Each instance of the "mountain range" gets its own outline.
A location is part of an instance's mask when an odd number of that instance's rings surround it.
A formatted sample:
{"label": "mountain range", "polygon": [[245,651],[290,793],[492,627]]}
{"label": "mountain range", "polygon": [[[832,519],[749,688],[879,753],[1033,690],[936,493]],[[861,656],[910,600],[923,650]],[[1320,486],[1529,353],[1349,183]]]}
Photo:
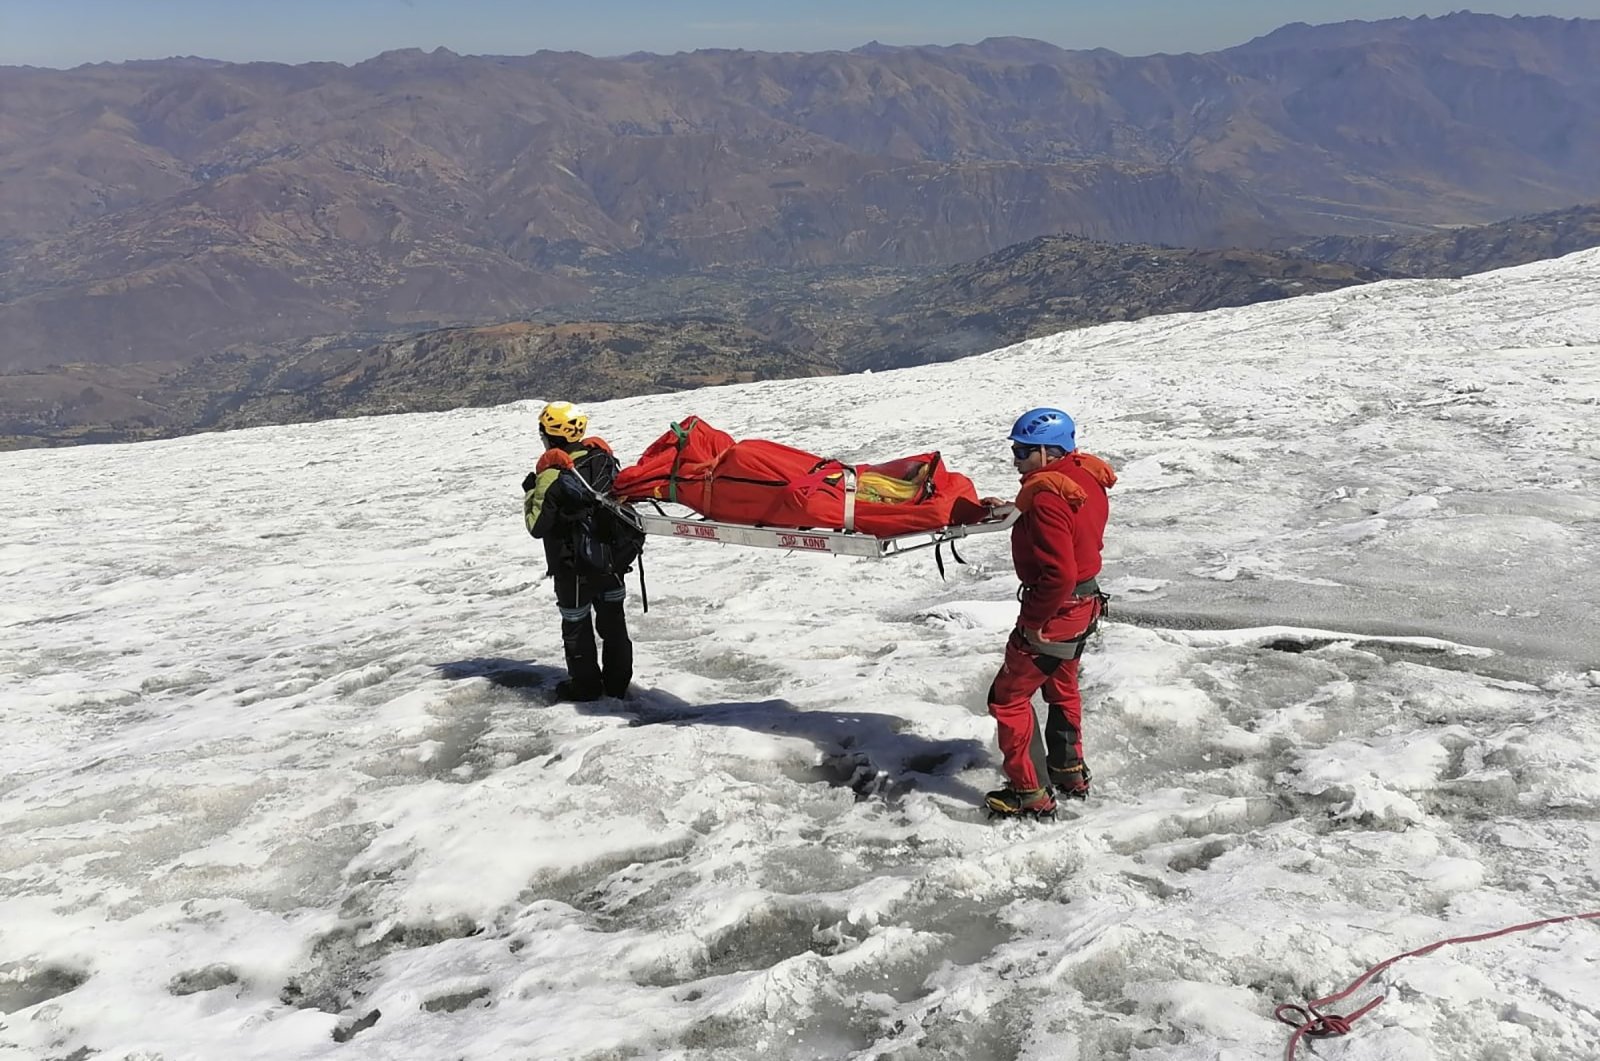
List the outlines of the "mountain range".
{"label": "mountain range", "polygon": [[1043,235],[1197,247],[1284,246],[1317,236],[1378,234],[1486,221],[1600,199],[1600,21],[1458,15],[1287,28],[1219,53],[1129,57],[1005,37],[957,47],[878,47],[815,54],[714,51],[601,59],[568,52],[504,58],[402,50],[358,64],[231,64],[189,59],[56,70],[0,68],[0,368],[186,360],[331,336],[511,320],[627,290],[641,276],[686,276],[701,270],[952,266]]}
{"label": "mountain range", "polygon": [[[1337,289],[1390,276],[1451,277],[1600,246],[1600,205],[1409,239],[1314,242],[1297,255],[1247,250],[1197,250],[1046,236],[931,274],[914,270],[720,271],[640,280],[627,299],[577,306],[595,317],[577,321],[517,321],[386,338],[377,335],[301,342],[277,352],[220,354],[187,363],[67,366],[0,375],[0,448],[141,439],[193,432],[357,415],[491,405],[542,393],[588,401],[708,385],[903,366],[946,360],[1085,325],[1161,314],[1242,305]],[[1317,260],[1339,251],[1370,264]]]}

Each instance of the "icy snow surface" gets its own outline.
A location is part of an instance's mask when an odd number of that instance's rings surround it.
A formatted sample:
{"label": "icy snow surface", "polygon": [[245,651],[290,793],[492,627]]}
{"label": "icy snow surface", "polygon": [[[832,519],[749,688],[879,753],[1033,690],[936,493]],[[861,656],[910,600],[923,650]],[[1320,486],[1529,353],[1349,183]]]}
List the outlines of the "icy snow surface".
{"label": "icy snow surface", "polygon": [[[1013,487],[1003,430],[1024,407],[1060,403],[1080,418],[1082,445],[1119,467],[1105,577],[1118,611],[1085,663],[1093,798],[1075,818],[1048,825],[985,822],[974,804],[999,778],[983,698],[1016,607],[1004,536],[974,540],[943,583],[925,553],[884,563],[655,539],[647,556],[651,611],[628,605],[638,644],[637,698],[576,706],[549,700],[561,659],[552,590],[519,515],[537,404],[255,430],[155,443],[0,454],[0,1057],[129,1059],[910,1058],[1189,1061],[1279,1057],[1288,1034],[1271,1009],[1337,990],[1377,961],[1444,937],[1600,907],[1600,251],[1465,280],[1390,283],[1267,305],[1086,329],[935,367],[638,398],[594,407],[594,426],[628,458],[682,414],[844,458],[879,460],[936,446],[988,494]],[[1377,983],[1389,1001],[1315,1056],[1348,1059],[1586,1059],[1600,1056],[1600,923],[1574,922],[1400,962]]]}

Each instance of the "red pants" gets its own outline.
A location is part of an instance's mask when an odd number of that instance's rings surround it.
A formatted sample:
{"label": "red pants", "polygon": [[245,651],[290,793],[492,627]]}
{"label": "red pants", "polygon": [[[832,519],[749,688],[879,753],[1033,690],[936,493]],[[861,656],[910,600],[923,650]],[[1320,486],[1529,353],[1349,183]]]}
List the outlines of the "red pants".
{"label": "red pants", "polygon": [[[998,743],[1004,759],[1003,770],[1012,788],[1024,791],[1044,787],[1047,778],[1046,767],[1061,769],[1082,761],[1081,720],[1082,703],[1078,683],[1079,661],[1033,654],[1019,632],[1014,632],[1006,645],[1004,662],[988,693],[988,708],[998,725]],[[1048,711],[1043,748],[1039,748],[1038,729],[1032,701],[1033,694],[1042,689]]]}

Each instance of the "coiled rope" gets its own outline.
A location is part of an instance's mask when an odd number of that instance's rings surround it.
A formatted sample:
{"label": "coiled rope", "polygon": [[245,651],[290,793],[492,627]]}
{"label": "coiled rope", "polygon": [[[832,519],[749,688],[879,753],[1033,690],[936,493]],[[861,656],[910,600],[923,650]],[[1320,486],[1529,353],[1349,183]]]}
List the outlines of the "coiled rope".
{"label": "coiled rope", "polygon": [[1479,942],[1510,934],[1561,923],[1580,920],[1600,920],[1600,911],[1587,913],[1566,915],[1539,920],[1478,934],[1448,938],[1390,958],[1369,969],[1342,991],[1307,1003],[1303,1006],[1289,1003],[1277,1006],[1274,1011],[1275,1019],[1295,1029],[1284,1054],[1285,1061],[1294,1061],[1299,1044],[1303,1038],[1335,1037],[1347,1034],[1355,1021],[1368,1013],[1384,1001],[1385,995],[1378,995],[1348,1015],[1319,1012],[1319,1008],[1346,998],[1373,977],[1402,959],[1426,955],[1446,945]]}

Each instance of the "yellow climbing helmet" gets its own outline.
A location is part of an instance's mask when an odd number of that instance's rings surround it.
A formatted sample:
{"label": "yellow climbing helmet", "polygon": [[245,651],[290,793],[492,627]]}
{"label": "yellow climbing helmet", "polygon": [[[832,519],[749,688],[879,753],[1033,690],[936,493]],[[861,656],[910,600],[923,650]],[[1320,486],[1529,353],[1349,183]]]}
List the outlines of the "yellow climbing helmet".
{"label": "yellow climbing helmet", "polygon": [[550,437],[571,442],[580,442],[585,437],[588,423],[588,416],[569,401],[555,401],[545,405],[539,416],[539,424],[541,432]]}

